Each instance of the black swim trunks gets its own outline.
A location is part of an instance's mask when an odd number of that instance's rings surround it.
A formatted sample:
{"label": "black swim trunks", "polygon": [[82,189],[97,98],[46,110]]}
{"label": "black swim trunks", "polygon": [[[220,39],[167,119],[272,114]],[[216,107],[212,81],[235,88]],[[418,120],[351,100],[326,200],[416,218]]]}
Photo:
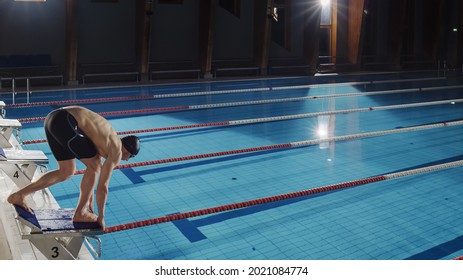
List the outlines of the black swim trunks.
{"label": "black swim trunks", "polygon": [[48,114],[44,124],[46,136],[51,150],[57,161],[67,160],[77,158],[77,159],[94,157],[97,153],[95,145],[79,128],[76,119],[64,109],[57,109]]}

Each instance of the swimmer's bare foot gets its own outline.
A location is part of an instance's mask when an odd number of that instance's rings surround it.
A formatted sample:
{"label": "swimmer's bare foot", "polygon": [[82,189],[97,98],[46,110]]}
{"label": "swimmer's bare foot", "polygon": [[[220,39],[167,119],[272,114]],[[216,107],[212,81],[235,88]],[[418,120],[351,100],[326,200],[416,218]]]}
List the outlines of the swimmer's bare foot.
{"label": "swimmer's bare foot", "polygon": [[12,193],[7,199],[7,201],[11,204],[13,204],[21,207],[30,213],[32,213],[32,211],[27,205],[25,201],[25,197],[17,193]]}
{"label": "swimmer's bare foot", "polygon": [[96,215],[85,210],[83,211],[77,212],[77,210],[74,214],[73,219],[74,222],[95,222],[97,221],[97,217]]}

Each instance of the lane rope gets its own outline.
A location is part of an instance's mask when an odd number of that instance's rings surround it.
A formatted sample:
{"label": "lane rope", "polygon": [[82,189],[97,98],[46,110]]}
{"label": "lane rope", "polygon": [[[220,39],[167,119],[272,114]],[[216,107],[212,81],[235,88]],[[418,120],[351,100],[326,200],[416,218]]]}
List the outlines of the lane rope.
{"label": "lane rope", "polygon": [[[390,83],[389,79],[382,81],[352,82],[328,84],[316,84],[308,85],[290,86],[268,87],[241,89],[220,90],[212,91],[189,92],[183,93],[159,94],[151,95],[129,96],[102,98],[80,99],[56,101],[50,101],[26,103],[6,104],[5,107],[14,108],[23,108],[39,106],[75,104],[89,103],[110,102],[152,99],[174,98],[209,95],[228,94],[250,92],[267,91],[315,88],[360,85],[386,83]],[[405,82],[431,80],[436,80],[445,79],[445,77],[434,78],[429,78],[405,79],[399,81]],[[433,87],[432,90],[445,88],[445,86],[441,87]],[[450,88],[461,88],[462,86],[447,86]],[[428,88],[419,88],[416,90],[424,90]],[[398,82],[398,80],[390,80],[393,82]]]}
{"label": "lane rope", "polygon": [[463,160],[450,162],[426,167],[413,169],[406,171],[371,177],[358,180],[323,186],[321,187],[273,196],[224,205],[198,210],[176,214],[155,218],[123,224],[108,227],[104,230],[104,234],[138,228],[163,223],[206,215],[259,205],[274,202],[305,196],[351,188],[386,180],[395,179],[406,176],[410,176],[445,169],[458,167],[463,165]]}
{"label": "lane rope", "polygon": [[[365,112],[383,110],[400,109],[413,107],[434,106],[434,105],[451,104],[463,102],[463,99],[455,99],[451,100],[448,100],[425,102],[394,105],[380,106],[373,107],[352,109],[327,111],[311,113],[290,115],[286,116],[279,116],[259,118],[249,119],[235,120],[216,122],[197,124],[175,126],[156,128],[145,129],[117,132],[118,135],[135,134],[153,132],[176,130],[211,127],[243,125],[250,124],[281,121],[305,118],[309,118],[318,116],[327,115],[346,114],[350,113]],[[38,139],[36,140],[26,140],[21,143],[24,145],[42,143],[48,142],[46,139]]]}
{"label": "lane rope", "polygon": [[[198,110],[242,106],[257,105],[275,103],[294,102],[298,101],[302,101],[319,98],[315,96],[302,96],[304,97],[281,98],[276,99],[256,100],[235,102],[217,103],[213,104],[191,105],[183,105],[179,106],[163,107],[143,109],[127,110],[107,112],[100,112],[99,114],[103,116],[112,116],[121,115],[140,114],[155,113],[172,112],[179,111]],[[21,123],[30,123],[45,120],[46,117],[31,117],[29,118],[25,118],[17,119]],[[418,91],[415,89],[408,89],[406,90],[398,90],[394,92],[403,92]],[[359,95],[361,93],[352,93],[354,94],[349,94],[349,96]],[[384,94],[384,92],[374,92],[374,94]],[[345,95],[343,96],[337,95],[335,94],[336,97],[346,97]],[[360,95],[365,95],[364,93]]]}
{"label": "lane rope", "polygon": [[[294,142],[279,144],[248,148],[217,152],[194,155],[148,161],[126,164],[118,165],[113,169],[120,169],[137,167],[169,163],[192,160],[224,156],[238,154],[261,151],[283,149],[287,149],[299,147],[310,146],[322,143],[352,140],[363,138],[387,135],[408,132],[454,126],[463,125],[463,120],[447,122],[401,128],[379,131],[354,134],[341,136],[337,136],[321,139],[317,139]],[[74,174],[83,174],[86,170],[77,170]]]}
{"label": "lane rope", "polygon": [[111,102],[122,101],[139,100],[152,99],[152,96],[124,96],[120,97],[113,97],[101,98],[79,99],[68,100],[52,101],[46,101],[38,102],[24,103],[6,104],[5,107],[12,108],[25,108],[41,106],[57,105],[78,104],[88,103]]}
{"label": "lane rope", "polygon": [[[349,97],[364,95],[369,95],[390,94],[395,93],[416,92],[420,89],[412,88],[414,89],[404,89],[384,91],[378,91],[359,93],[335,94],[316,96],[312,96],[298,97],[302,100],[317,99],[326,98]],[[166,111],[168,112],[173,111],[184,110],[188,110],[190,106],[186,105],[187,106],[183,106],[167,107],[161,108],[143,109],[147,111],[134,110],[122,111],[108,112],[104,112],[98,114],[102,115],[118,115],[134,113],[149,113],[152,109],[151,113],[157,111],[157,112]],[[22,118],[18,120],[21,123],[30,123],[45,120],[45,117],[31,117],[29,118]],[[281,99],[272,99],[275,100],[282,100],[278,102],[288,102]],[[207,104],[202,106],[210,106],[215,104]],[[287,100],[290,101],[301,101],[299,100]],[[200,106],[202,105],[192,105],[195,106]],[[221,103],[224,104],[230,104],[228,103]],[[251,104],[245,104],[248,105],[253,105]],[[234,106],[239,106],[238,104]],[[204,107],[200,109],[205,109]],[[260,100],[261,102],[264,100]]]}

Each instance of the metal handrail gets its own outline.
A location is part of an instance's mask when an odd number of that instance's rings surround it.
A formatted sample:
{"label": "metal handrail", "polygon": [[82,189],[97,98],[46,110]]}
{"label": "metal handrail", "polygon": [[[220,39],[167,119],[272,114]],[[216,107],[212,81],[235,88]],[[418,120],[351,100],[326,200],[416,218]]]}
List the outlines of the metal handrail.
{"label": "metal handrail", "polygon": [[[16,103],[15,96],[18,94],[16,84],[16,78],[14,77],[11,78],[12,88],[12,104],[14,104]],[[32,93],[30,83],[30,77],[27,77],[26,80],[26,103],[30,103],[30,96]]]}

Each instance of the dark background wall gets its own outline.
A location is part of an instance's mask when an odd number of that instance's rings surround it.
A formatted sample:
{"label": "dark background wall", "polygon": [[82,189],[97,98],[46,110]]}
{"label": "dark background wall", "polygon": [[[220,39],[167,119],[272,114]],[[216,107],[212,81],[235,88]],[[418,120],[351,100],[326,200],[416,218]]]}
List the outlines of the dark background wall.
{"label": "dark background wall", "polygon": [[214,45],[213,60],[229,60],[234,59],[252,61],[253,57],[253,34],[254,36],[253,22],[254,8],[253,1],[241,1],[240,17],[236,16],[218,5],[216,7],[216,12],[214,34]]}
{"label": "dark background wall", "polygon": [[[257,67],[264,70],[275,65],[307,65],[313,74],[322,64],[318,58],[320,13],[319,0],[238,0],[239,10],[238,15],[224,8],[220,0],[185,0],[181,1],[141,0],[98,1],[90,0],[48,0],[44,3],[29,3],[1,0],[0,5],[0,73],[11,73],[16,66],[25,66],[13,59],[25,60],[32,59],[18,56],[44,55],[50,57],[48,62],[42,57],[36,64],[49,64],[55,66],[55,72],[65,75],[72,72],[66,62],[72,54],[66,47],[70,40],[67,31],[66,10],[70,2],[74,4],[76,39],[77,80],[85,73],[96,72],[140,71],[140,62],[137,56],[142,41],[147,42],[149,55],[141,58],[149,61],[150,69],[168,69],[201,68],[203,73],[212,71],[216,65],[227,66]],[[461,68],[463,63],[463,1],[457,0],[337,0],[337,25],[336,58],[332,69],[340,71],[387,69],[426,69],[435,68],[438,61],[446,61],[448,67]],[[272,37],[272,28],[277,28],[269,13],[271,6],[284,3],[290,25],[286,30],[287,44],[283,45]],[[358,51],[359,59],[349,62],[348,45],[352,45],[352,20],[360,22]],[[148,35],[140,35],[137,23],[138,17],[146,17],[150,27]],[[355,8],[364,7],[357,14],[361,17],[356,19],[349,18],[355,3]],[[137,5],[147,7],[144,13],[138,12]],[[203,17],[205,11],[210,20],[205,22]]]}
{"label": "dark background wall", "polygon": [[[198,20],[199,22],[198,3],[201,0],[189,0],[180,5],[170,4],[161,4],[156,1],[153,4],[153,14],[151,17],[152,22],[151,37],[151,48],[150,50],[152,62],[177,61],[198,61]],[[135,2],[132,0],[128,2]]]}
{"label": "dark background wall", "polygon": [[[133,0],[119,0],[118,3],[94,3],[90,0],[77,0],[78,33],[77,37],[78,43],[78,58],[80,63],[84,64],[114,62],[122,62],[133,63],[135,59],[135,8]],[[66,1],[55,0],[49,1],[44,5],[63,5],[57,3]],[[56,38],[64,42],[65,38],[62,34]]]}
{"label": "dark background wall", "polygon": [[55,0],[48,1],[47,3],[22,3],[6,0],[0,1],[0,55],[50,54],[52,58],[53,63],[60,64],[64,64],[65,50],[65,1]]}

